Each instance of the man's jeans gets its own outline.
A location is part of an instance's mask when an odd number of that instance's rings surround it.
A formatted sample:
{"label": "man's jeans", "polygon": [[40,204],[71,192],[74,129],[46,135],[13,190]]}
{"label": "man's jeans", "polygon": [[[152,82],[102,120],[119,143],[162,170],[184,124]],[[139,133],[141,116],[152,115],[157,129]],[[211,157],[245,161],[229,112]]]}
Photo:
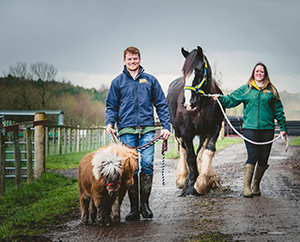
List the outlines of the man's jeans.
{"label": "man's jeans", "polygon": [[[152,175],[153,173],[154,150],[154,145],[152,144],[151,146],[146,148],[141,151],[141,159],[140,163],[141,169],[141,174],[148,175]],[[154,130],[153,132],[149,132],[143,135],[142,135],[140,139],[138,134],[125,134],[120,137],[121,140],[126,144],[132,147],[139,147],[144,145],[148,143],[154,139]],[[136,175],[139,171],[139,167],[135,172]]]}

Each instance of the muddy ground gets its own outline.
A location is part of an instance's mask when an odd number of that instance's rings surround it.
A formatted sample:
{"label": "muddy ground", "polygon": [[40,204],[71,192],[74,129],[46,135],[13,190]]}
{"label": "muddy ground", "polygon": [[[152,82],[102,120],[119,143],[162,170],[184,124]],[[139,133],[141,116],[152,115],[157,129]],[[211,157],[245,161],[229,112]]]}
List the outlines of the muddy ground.
{"label": "muddy ground", "polygon": [[[154,180],[150,203],[154,215],[153,219],[128,222],[125,221],[125,216],[130,210],[128,197],[126,196],[122,205],[121,222],[105,228],[99,227],[96,223],[85,226],[81,224],[79,211],[75,211],[64,224],[52,226],[50,233],[40,237],[36,237],[36,241],[66,241],[70,242],[87,241],[200,241],[200,239],[209,238],[213,241],[300,241],[300,205],[299,172],[300,148],[291,146],[287,152],[284,151],[285,147],[284,141],[280,140],[274,143],[269,161],[270,168],[266,171],[261,184],[262,197],[244,198],[242,194],[243,172],[243,164],[246,159],[246,152],[244,144],[236,144],[216,153],[213,162],[214,168],[223,181],[223,187],[218,191],[214,191],[204,196],[192,197],[179,197],[182,191],[175,186],[177,160],[165,160],[165,186],[162,185],[160,146],[157,146]],[[76,177],[76,170],[67,171],[60,171],[64,174]]]}

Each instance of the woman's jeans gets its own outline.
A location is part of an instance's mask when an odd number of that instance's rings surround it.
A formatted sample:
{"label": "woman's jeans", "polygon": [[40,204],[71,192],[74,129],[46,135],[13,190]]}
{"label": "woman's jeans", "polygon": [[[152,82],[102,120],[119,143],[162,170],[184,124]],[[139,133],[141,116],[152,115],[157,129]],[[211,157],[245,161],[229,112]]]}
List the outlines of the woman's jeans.
{"label": "woman's jeans", "polygon": [[[141,174],[148,175],[152,175],[153,173],[154,150],[154,145],[152,144],[151,146],[146,148],[141,151],[141,158],[140,162]],[[140,140],[139,138],[139,134],[125,134],[120,137],[121,141],[128,145],[132,147],[139,147],[144,145],[148,143],[154,139],[154,130],[153,132],[149,132],[143,135],[142,134]],[[138,167],[134,174],[137,174],[139,170],[139,168]]]}
{"label": "woman's jeans", "polygon": [[[272,143],[265,145],[257,145],[250,143],[249,142],[245,140],[245,143],[248,155],[248,160],[247,158],[246,164],[251,164],[255,165],[257,161],[259,166],[264,166],[268,165],[268,160],[270,153],[272,145]],[[259,142],[264,142],[273,140],[274,136],[274,130],[272,129],[263,130],[243,129],[243,135],[247,138],[252,141]]]}

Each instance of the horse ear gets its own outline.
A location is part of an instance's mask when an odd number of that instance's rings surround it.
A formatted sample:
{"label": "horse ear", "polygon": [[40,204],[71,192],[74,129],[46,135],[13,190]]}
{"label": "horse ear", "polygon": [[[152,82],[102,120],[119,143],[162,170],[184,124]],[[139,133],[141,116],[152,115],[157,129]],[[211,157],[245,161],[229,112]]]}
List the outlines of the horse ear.
{"label": "horse ear", "polygon": [[199,60],[203,60],[203,51],[201,47],[199,46],[197,46],[197,55],[199,59]]}
{"label": "horse ear", "polygon": [[181,49],[182,55],[186,58],[188,56],[189,52],[182,47]]}

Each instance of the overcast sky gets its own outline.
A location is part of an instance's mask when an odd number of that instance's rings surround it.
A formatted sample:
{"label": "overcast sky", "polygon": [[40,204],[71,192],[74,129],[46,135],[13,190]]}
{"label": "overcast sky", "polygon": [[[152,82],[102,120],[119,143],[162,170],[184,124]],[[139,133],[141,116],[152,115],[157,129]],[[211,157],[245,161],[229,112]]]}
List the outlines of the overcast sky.
{"label": "overcast sky", "polygon": [[103,84],[108,87],[112,79],[121,73],[123,66],[123,50],[129,46],[135,46],[140,49],[142,57],[142,65],[147,72],[157,77],[165,91],[171,81],[180,76],[184,59],[180,52],[181,46],[191,50],[198,46],[202,47],[212,66],[217,66],[217,72],[222,74],[222,88],[234,89],[246,83],[255,64],[260,61],[267,65],[271,80],[279,91],[286,90],[293,93],[300,92],[300,50],[299,46],[300,6],[300,0],[172,0],[27,0],[0,0],[0,77],[9,72],[9,66],[15,66],[19,62],[30,64],[45,62],[54,66],[58,71],[58,79],[64,78],[74,84],[88,88],[94,87],[98,90]]}

